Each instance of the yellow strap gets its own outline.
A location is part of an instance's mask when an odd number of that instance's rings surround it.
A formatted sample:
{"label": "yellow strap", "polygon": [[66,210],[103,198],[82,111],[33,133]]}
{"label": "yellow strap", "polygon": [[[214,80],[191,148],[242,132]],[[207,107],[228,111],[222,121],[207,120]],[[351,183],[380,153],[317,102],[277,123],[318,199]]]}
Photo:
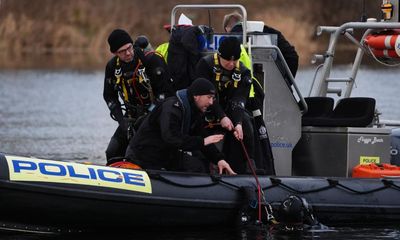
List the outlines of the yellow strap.
{"label": "yellow strap", "polygon": [[215,71],[215,80],[218,84],[218,87],[220,91],[221,89],[220,79],[221,77],[221,70],[219,64],[218,57],[217,53],[214,53],[214,66],[216,67],[217,71]]}
{"label": "yellow strap", "polygon": [[[117,78],[116,84],[119,84],[120,82],[121,77],[122,73],[122,71],[120,71],[120,73],[118,75],[114,73],[116,78]],[[120,60],[118,56],[117,58],[116,69],[120,66],[120,61],[119,63]]]}
{"label": "yellow strap", "polygon": [[[235,68],[235,70],[234,71],[240,74],[240,61],[237,61]],[[238,86],[238,82],[240,81],[234,81],[234,87],[237,88]]]}
{"label": "yellow strap", "polygon": [[[116,84],[118,85],[119,83],[122,87],[124,99],[127,103],[128,101],[128,93],[126,88],[124,79],[122,77],[121,79],[122,73],[122,71],[119,71],[121,72],[117,75],[116,73],[115,76],[117,79]],[[120,65],[120,60],[118,56],[116,65],[117,69]]]}
{"label": "yellow strap", "polygon": [[127,103],[129,101],[128,97],[128,93],[126,88],[124,79],[122,79],[122,84],[121,82],[123,91],[124,99]]}
{"label": "yellow strap", "polygon": [[[138,77],[139,83],[143,83],[144,79],[142,75],[140,74],[138,74]],[[138,66],[137,71],[139,71],[139,69],[142,64],[140,60],[138,62]],[[135,73],[136,75],[136,70]],[[134,75],[133,78],[135,77]]]}

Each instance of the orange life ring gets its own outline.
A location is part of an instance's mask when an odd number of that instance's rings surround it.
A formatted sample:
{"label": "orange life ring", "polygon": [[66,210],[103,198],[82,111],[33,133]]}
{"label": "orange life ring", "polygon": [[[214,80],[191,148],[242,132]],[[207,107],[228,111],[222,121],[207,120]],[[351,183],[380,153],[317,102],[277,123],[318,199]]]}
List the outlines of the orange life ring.
{"label": "orange life ring", "polygon": [[374,49],[381,49],[379,50],[388,49],[395,49],[397,45],[399,48],[400,40],[399,34],[392,34],[390,35],[368,35],[365,39],[365,43],[369,46]]}
{"label": "orange life ring", "polygon": [[375,56],[375,57],[382,58],[400,58],[400,51],[392,49],[389,50],[385,49],[384,50],[380,49],[372,49],[372,51]]}

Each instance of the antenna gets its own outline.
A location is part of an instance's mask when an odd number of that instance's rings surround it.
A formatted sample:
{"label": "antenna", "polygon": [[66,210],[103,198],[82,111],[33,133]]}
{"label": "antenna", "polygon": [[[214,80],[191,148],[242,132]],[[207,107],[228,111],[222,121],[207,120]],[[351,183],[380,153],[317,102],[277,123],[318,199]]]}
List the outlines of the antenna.
{"label": "antenna", "polygon": [[209,25],[208,23],[210,30],[212,28],[211,23],[211,12],[209,8],[208,11],[208,15]]}
{"label": "antenna", "polygon": [[362,7],[362,11],[361,22],[365,22],[367,21],[367,17],[365,4],[365,0],[363,0]]}

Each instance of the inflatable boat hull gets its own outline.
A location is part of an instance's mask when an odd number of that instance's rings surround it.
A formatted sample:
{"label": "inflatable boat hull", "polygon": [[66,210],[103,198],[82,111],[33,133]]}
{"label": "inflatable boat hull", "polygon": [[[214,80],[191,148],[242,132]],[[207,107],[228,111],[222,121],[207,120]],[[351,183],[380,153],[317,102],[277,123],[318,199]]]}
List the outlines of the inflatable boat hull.
{"label": "inflatable boat hull", "polygon": [[[85,230],[102,229],[113,227],[127,227],[131,228],[149,226],[232,226],[237,224],[244,202],[242,187],[256,187],[253,176],[244,175],[232,176],[211,176],[203,174],[195,174],[155,171],[150,172],[93,165],[0,155],[0,222],[74,229]],[[300,177],[279,177],[259,176],[266,200],[271,203],[275,211],[284,199],[291,195],[295,195],[305,198],[312,207],[316,218],[325,225],[394,223],[400,221],[400,179],[367,179]]]}

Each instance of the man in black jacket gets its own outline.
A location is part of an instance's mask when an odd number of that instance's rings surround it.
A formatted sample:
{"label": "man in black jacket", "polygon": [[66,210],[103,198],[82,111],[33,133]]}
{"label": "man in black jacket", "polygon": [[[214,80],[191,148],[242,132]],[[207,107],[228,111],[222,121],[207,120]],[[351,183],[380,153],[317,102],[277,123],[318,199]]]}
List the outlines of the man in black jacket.
{"label": "man in black jacket", "polygon": [[177,91],[176,96],[168,98],[161,104],[157,105],[153,111],[146,117],[133,139],[129,144],[126,157],[130,161],[145,169],[153,169],[180,170],[194,172],[207,172],[206,165],[199,159],[195,158],[196,152],[200,151],[212,162],[218,165],[220,175],[225,171],[229,174],[236,174],[224,159],[224,155],[220,153],[214,144],[222,140],[223,134],[212,135],[204,138],[204,113],[208,107],[213,104],[215,93],[215,88],[212,83],[206,79],[198,78],[188,88]]}
{"label": "man in black jacket", "polygon": [[[269,26],[265,25],[264,24],[263,33],[276,34],[277,36],[277,46],[280,50],[294,78],[295,77],[298,69],[298,65],[299,57],[296,51],[294,46],[289,43],[281,32]],[[225,15],[223,22],[223,27],[226,32],[242,32],[242,23],[243,19],[241,15],[237,12],[233,12],[233,13]]]}
{"label": "man in black jacket", "polygon": [[253,130],[251,120],[245,109],[246,102],[248,97],[252,80],[250,70],[245,67],[242,62],[239,61],[241,49],[239,40],[234,37],[226,37],[221,43],[217,53],[203,57],[198,63],[196,67],[197,77],[206,78],[217,87],[217,102],[209,109],[214,112],[222,127],[229,131],[233,131],[233,135],[229,133],[225,135],[223,150],[227,160],[235,171],[239,173],[244,173],[248,170],[247,167],[248,159],[245,159],[244,149],[242,147],[240,141],[244,141],[246,147],[250,157],[253,158],[254,152],[253,145],[254,147]]}
{"label": "man in black jacket", "polygon": [[170,78],[163,58],[155,54],[147,54],[146,56],[140,47],[134,44],[129,34],[125,31],[121,29],[116,29],[109,34],[108,41],[110,50],[114,55],[107,64],[105,71],[105,75],[103,97],[111,113],[112,118],[117,121],[119,125],[111,139],[106,151],[107,162],[114,157],[124,157],[129,140],[133,135],[141,117],[148,113],[157,101],[161,101],[166,97],[171,94],[168,87],[168,82]]}

